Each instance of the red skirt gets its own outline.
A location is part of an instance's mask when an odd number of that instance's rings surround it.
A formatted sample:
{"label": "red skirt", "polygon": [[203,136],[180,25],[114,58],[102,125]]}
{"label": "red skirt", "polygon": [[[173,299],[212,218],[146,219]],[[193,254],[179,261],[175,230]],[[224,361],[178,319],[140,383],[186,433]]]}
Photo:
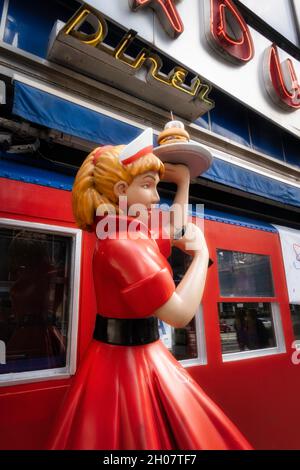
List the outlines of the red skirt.
{"label": "red skirt", "polygon": [[77,373],[64,402],[48,447],[54,449],[128,450],[161,450],[232,449],[248,450],[252,448],[235,426],[206,394],[179,363],[173,357],[160,341],[141,346],[115,346],[93,340]]}

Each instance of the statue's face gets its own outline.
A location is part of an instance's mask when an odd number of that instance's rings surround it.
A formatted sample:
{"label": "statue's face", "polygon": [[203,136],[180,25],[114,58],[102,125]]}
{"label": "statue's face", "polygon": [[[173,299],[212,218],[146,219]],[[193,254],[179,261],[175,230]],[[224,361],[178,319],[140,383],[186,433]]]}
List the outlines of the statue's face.
{"label": "statue's face", "polygon": [[148,171],[135,177],[130,185],[124,181],[119,181],[115,184],[114,189],[115,194],[120,198],[122,196],[127,198],[127,213],[132,217],[138,216],[140,220],[146,223],[148,222],[151,208],[151,205],[159,202],[159,196],[157,190],[157,185],[159,182],[159,173],[156,171]]}
{"label": "statue's face", "polygon": [[150,171],[137,176],[136,176],[132,182],[127,188],[126,192],[128,208],[130,208],[134,204],[143,204],[149,211],[151,208],[151,204],[155,204],[159,202],[159,196],[157,190],[157,185],[159,182],[159,173],[152,171]]}
{"label": "statue's face", "polygon": [[[157,190],[157,185],[159,182],[159,173],[156,171],[148,171],[135,177],[130,185],[124,181],[119,181],[115,184],[114,189],[115,194],[119,197],[122,196],[122,197],[126,196],[127,200],[127,211],[132,210],[132,215],[137,213],[136,211],[140,212],[141,208],[144,216],[149,213],[152,204],[156,204],[159,200],[159,196]],[[138,204],[139,209],[136,208]]]}

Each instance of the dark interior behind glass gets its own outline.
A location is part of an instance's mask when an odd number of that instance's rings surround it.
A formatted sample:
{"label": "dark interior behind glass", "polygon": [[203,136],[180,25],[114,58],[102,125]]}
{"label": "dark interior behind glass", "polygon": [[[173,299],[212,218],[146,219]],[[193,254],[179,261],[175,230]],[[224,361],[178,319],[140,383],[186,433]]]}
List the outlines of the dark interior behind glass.
{"label": "dark interior behind glass", "polygon": [[6,354],[6,364],[0,364],[0,373],[20,372],[62,367],[66,365],[67,336],[69,321],[70,278],[70,259],[72,239],[66,236],[41,232],[1,227],[0,235],[0,339],[5,346]]}

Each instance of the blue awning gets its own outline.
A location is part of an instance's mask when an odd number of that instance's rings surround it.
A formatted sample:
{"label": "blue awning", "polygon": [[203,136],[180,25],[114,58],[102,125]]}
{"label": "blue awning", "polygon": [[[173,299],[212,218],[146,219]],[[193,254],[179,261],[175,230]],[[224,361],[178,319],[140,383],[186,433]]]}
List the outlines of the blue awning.
{"label": "blue awning", "polygon": [[[15,80],[14,94],[13,113],[35,123],[94,142],[98,145],[115,144],[126,144],[136,137],[142,131],[137,127],[96,111],[84,106]],[[300,188],[287,184],[243,168],[215,157],[212,167],[201,177],[247,192],[284,203],[300,207]]]}
{"label": "blue awning", "polygon": [[35,123],[40,124],[53,129],[94,142],[99,145],[104,144],[112,144],[116,145],[129,143],[133,139],[139,135],[140,129],[134,126],[72,102],[23,83],[15,81],[14,92],[13,113]]}
{"label": "blue awning", "polygon": [[207,179],[239,189],[243,191],[255,194],[266,198],[275,200],[284,204],[288,204],[300,207],[300,188],[287,184],[238,166],[228,162],[226,162],[217,158],[214,158],[213,164],[203,176]]}

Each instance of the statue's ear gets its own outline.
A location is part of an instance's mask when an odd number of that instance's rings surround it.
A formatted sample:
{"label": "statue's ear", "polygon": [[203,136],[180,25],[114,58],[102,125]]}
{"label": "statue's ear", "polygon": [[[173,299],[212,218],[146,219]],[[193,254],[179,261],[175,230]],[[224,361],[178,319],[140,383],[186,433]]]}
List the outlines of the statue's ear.
{"label": "statue's ear", "polygon": [[125,181],[121,180],[115,184],[114,187],[114,194],[119,197],[119,196],[123,196],[126,195],[128,186],[128,183]]}

